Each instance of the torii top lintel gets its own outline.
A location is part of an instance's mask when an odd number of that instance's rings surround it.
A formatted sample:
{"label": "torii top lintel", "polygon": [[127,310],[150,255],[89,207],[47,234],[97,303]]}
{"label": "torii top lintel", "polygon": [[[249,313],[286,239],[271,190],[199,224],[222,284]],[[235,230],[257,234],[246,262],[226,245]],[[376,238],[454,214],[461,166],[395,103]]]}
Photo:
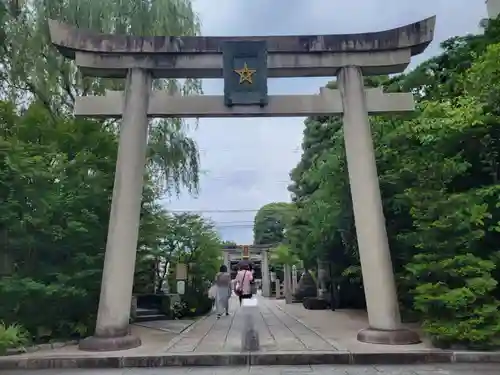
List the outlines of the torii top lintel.
{"label": "torii top lintel", "polygon": [[411,57],[424,51],[432,40],[434,34],[435,16],[422,21],[390,30],[370,33],[333,35],[269,36],[230,37],[176,36],[162,36],[148,37],[100,34],[89,30],[77,28],[49,19],[50,34],[52,42],[64,56],[75,61],[83,74],[89,76],[123,78],[131,68],[148,69],[155,78],[223,78],[223,47],[227,41],[266,41],[268,77],[297,77],[330,76],[335,75],[336,70],[344,66],[359,66],[365,75],[378,75],[402,72],[410,62]]}
{"label": "torii top lintel", "polygon": [[220,37],[202,36],[159,36],[149,37],[107,34],[103,34],[84,29],[77,28],[49,19],[50,36],[53,44],[59,48],[62,54],[68,58],[75,58],[75,51],[102,53],[135,54],[140,53],[152,54],[157,53],[184,53],[188,54],[197,53],[222,53],[221,44],[226,41],[251,40],[266,40],[268,53],[299,53],[322,52],[364,52],[390,50],[410,48],[412,56],[422,53],[433,39],[435,23],[435,16],[418,22],[389,30],[369,33],[349,34],[277,36]]}

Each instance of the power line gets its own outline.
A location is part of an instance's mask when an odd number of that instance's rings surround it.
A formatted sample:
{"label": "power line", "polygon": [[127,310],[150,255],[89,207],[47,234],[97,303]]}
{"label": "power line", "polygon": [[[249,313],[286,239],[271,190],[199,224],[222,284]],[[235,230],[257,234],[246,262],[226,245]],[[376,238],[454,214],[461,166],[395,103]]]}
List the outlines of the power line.
{"label": "power line", "polygon": [[259,210],[257,209],[224,209],[202,210],[190,209],[186,210],[176,209],[172,209],[168,211],[175,213],[175,212],[184,213],[190,213],[188,212],[197,213],[221,213],[240,212],[256,212]]}
{"label": "power line", "polygon": [[[235,178],[234,177],[224,176],[213,176],[207,175],[203,176],[204,175],[200,176],[200,180],[201,182],[210,181],[215,181],[213,180],[220,181],[235,180]],[[292,181],[288,180],[284,180],[266,181],[265,179],[255,178],[254,180],[256,181],[255,185],[263,185],[263,186],[271,184],[292,184]]]}
{"label": "power line", "polygon": [[[197,149],[201,152],[232,152],[236,152],[244,150],[251,150],[256,151],[256,147],[254,146],[250,146],[252,147],[245,147],[223,148],[203,148]],[[299,145],[299,147],[292,149],[279,150],[279,154],[286,153],[291,153],[295,154],[301,152],[302,152],[302,150]]]}
{"label": "power line", "polygon": [[252,220],[237,220],[233,221],[215,221],[216,226],[217,225],[222,224],[246,224],[253,225],[254,223],[254,221]]}
{"label": "power line", "polygon": [[[169,212],[176,213],[236,213],[253,212],[257,212],[261,210],[259,209],[208,209],[204,210],[192,209],[185,209],[187,210],[179,209],[170,209]],[[289,210],[291,211],[295,211],[294,207],[289,209],[285,208],[280,208],[279,211],[281,212]],[[270,209],[269,211],[275,211]],[[290,202],[286,202],[284,203],[288,203]]]}
{"label": "power line", "polygon": [[253,228],[253,223],[252,225],[246,224],[248,225],[243,225],[243,224],[241,225],[225,225],[221,226],[215,225],[216,230],[217,229],[228,228]]}

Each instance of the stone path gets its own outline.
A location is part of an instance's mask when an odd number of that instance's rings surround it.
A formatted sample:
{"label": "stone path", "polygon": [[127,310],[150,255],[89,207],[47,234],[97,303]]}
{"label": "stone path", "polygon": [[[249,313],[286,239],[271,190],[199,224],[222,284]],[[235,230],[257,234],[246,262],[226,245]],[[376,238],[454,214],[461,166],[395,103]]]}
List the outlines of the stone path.
{"label": "stone path", "polygon": [[[261,353],[317,353],[324,352],[381,353],[386,352],[395,353],[416,350],[431,350],[425,344],[406,346],[376,345],[361,343],[356,340],[356,333],[367,326],[366,312],[317,310],[313,311],[304,309],[301,304],[286,305],[284,300],[269,299],[259,296],[258,312],[255,320],[256,326],[259,331]],[[77,345],[70,345],[11,356],[11,358],[41,358],[52,356],[83,358],[113,356],[182,355],[193,353],[209,353],[213,354],[230,353],[241,353],[241,333],[243,326],[243,316],[237,300],[234,296],[230,303],[230,316],[216,320],[215,314],[204,317],[180,333],[192,321],[175,321],[140,323],[131,326],[132,334],[141,337],[142,343],[140,347],[118,352],[101,352],[97,353],[80,351]]]}
{"label": "stone path", "polygon": [[139,323],[135,323],[134,325],[147,328],[155,329],[163,331],[168,332],[179,334],[185,330],[190,326],[195,323],[195,320],[160,320],[156,321],[144,322]]}
{"label": "stone path", "polygon": [[174,375],[286,375],[498,375],[500,368],[500,364],[477,364],[473,365],[467,364],[459,365],[424,365],[402,366],[341,366],[337,365],[289,366],[266,366],[234,367],[188,367],[152,368],[106,369],[91,370],[81,369],[61,369],[39,370],[24,370],[2,371],[2,375],[159,375],[163,374]]}
{"label": "stone path", "polygon": [[330,342],[340,350],[346,350],[358,353],[400,352],[419,350],[432,350],[433,348],[431,344],[420,331],[418,324],[404,324],[404,327],[420,332],[423,342],[419,344],[409,345],[400,345],[394,346],[390,345],[368,344],[357,341],[357,332],[362,329],[368,327],[368,320],[366,311],[360,310],[339,310],[335,311],[325,310],[307,310],[300,303],[286,304],[284,300],[276,300],[274,299],[267,302],[273,304],[279,309],[294,317],[312,330],[320,333],[323,338]]}
{"label": "stone path", "polygon": [[[335,343],[322,337],[288,314],[279,309],[274,301],[258,297],[258,311],[256,315],[255,325],[259,332],[260,344],[260,351],[332,351],[337,350]],[[233,297],[230,302],[230,316],[223,316],[219,321],[214,314],[197,323],[189,330],[170,342],[166,349],[167,352],[174,353],[197,352],[239,352],[241,348],[241,334],[244,322],[242,311],[236,298]]]}

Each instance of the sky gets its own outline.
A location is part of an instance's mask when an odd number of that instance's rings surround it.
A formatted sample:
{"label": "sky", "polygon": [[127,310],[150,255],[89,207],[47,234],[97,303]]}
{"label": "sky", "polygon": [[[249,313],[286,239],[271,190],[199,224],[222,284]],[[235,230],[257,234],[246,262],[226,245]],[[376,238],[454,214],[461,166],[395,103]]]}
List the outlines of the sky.
{"label": "sky", "polygon": [[[195,211],[213,220],[223,239],[235,241],[239,244],[251,244],[253,240],[253,218],[260,207],[270,202],[291,201],[287,187],[290,181],[289,173],[300,159],[304,118],[237,118],[233,119],[200,119],[197,127],[192,127],[189,133],[199,145],[201,162],[200,193],[192,197],[188,193],[164,199],[164,206],[171,211]],[[413,58],[410,68],[440,52],[439,44],[450,37],[480,32],[479,21],[486,16],[485,0],[240,0],[193,0],[194,9],[200,18],[203,36],[287,35],[294,34],[339,34],[380,31],[412,23],[434,15],[438,16],[434,41],[423,54]],[[269,94],[314,94],[332,78],[292,78],[268,79]],[[206,95],[223,95],[223,80],[203,80],[203,90]]]}

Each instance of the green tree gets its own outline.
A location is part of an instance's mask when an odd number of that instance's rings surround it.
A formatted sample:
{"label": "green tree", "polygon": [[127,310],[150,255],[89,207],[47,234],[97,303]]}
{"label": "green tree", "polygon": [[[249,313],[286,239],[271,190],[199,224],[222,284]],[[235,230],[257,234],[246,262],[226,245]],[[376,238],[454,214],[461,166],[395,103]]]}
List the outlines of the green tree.
{"label": "green tree", "polygon": [[265,205],[259,209],[254,219],[254,244],[261,245],[272,245],[280,243],[284,240],[286,228],[290,221],[293,215],[294,205],[289,203],[280,202],[278,203],[272,203]]}
{"label": "green tree", "polygon": [[[108,2],[93,0],[54,0],[50,1],[28,0],[25,6],[15,13],[9,11],[4,18],[4,52],[0,57],[0,62],[3,67],[3,97],[11,100],[17,105],[26,107],[33,100],[37,100],[47,108],[53,121],[56,115],[72,114],[75,98],[80,95],[103,94],[106,89],[123,89],[124,80],[117,80],[82,77],[74,63],[63,58],[51,44],[48,32],[48,19],[55,19],[75,26],[100,32],[109,33],[145,35],[195,35],[199,33],[199,23],[193,12],[190,0],[161,0]],[[179,119],[164,119],[151,121],[149,139],[149,167],[153,178],[168,192],[179,192],[183,186],[195,192],[198,187],[198,171],[199,163],[197,146],[185,133],[186,125]],[[155,88],[181,93],[187,95],[201,91],[200,81],[187,80],[181,85],[177,80],[154,80]],[[101,126],[113,126],[108,123]]]}
{"label": "green tree", "polygon": [[291,251],[290,247],[284,244],[280,244],[272,249],[271,252],[270,262],[272,267],[279,268],[284,265],[291,265],[289,266],[297,265],[300,261],[298,257]]}
{"label": "green tree", "polygon": [[198,288],[207,280],[212,281],[220,266],[222,253],[221,250],[221,240],[212,222],[211,222],[199,215],[195,214],[184,213],[175,215],[176,225],[175,234],[180,244],[177,261],[187,264],[188,268],[188,272],[191,276],[191,286]]}
{"label": "green tree", "polygon": [[[2,301],[0,316],[7,322],[21,322],[34,335],[69,335],[77,331],[85,335],[85,329],[92,323],[99,289],[114,169],[114,161],[116,150],[116,138],[112,132],[104,131],[89,121],[60,120],[56,122],[48,121],[49,113],[40,105],[34,104],[21,116],[17,115],[11,103],[0,103],[0,150],[0,248],[11,264],[9,275],[0,281],[0,293]],[[40,314],[35,312],[40,305],[47,306],[47,314]],[[76,133],[71,130],[76,126],[84,131]]]}
{"label": "green tree", "polygon": [[[483,34],[452,38],[443,44],[443,53],[425,62],[408,74],[366,80],[366,86],[380,85],[387,91],[411,91],[416,95],[417,108],[414,113],[402,116],[374,116],[371,122],[388,236],[404,316],[419,319],[427,333],[437,342],[483,348],[497,343],[499,316],[496,307],[500,296],[498,284],[500,273],[494,266],[498,261],[499,219],[498,193],[499,117],[499,65],[500,22],[494,19]],[[307,119],[301,161],[292,172],[292,190],[298,213],[287,234],[292,247],[301,250],[301,258],[327,257],[334,262],[336,279],[357,283],[362,282],[361,278],[341,127],[337,117]]]}
{"label": "green tree", "polygon": [[[123,80],[83,78],[73,63],[64,59],[50,44],[46,19],[52,18],[97,31],[154,35],[162,34],[193,35],[200,31],[189,0],[165,0],[105,2],[73,0],[40,1],[29,0],[22,8],[13,10],[0,7],[0,61],[1,97],[6,100],[0,102],[0,256],[2,263],[0,286],[0,317],[6,324],[21,323],[35,340],[87,335],[94,326],[99,293],[117,149],[117,128],[115,123],[75,119],[71,117],[75,96],[104,93],[105,89],[123,89]],[[149,138],[149,167],[145,174],[139,243],[139,249],[154,249],[163,244],[165,226],[169,216],[159,205],[157,201],[165,191],[174,192],[184,186],[194,192],[198,186],[198,155],[195,143],[185,135],[185,125],[179,119],[152,122]],[[181,84],[171,80],[156,80],[155,87],[188,94],[200,90],[199,82],[189,80]],[[39,306],[47,306],[41,315]]]}
{"label": "green tree", "polygon": [[[201,289],[206,281],[212,281],[221,264],[222,242],[212,223],[198,215],[186,213],[180,214],[170,214],[163,210],[154,219],[154,225],[159,226],[153,233],[157,234],[157,239],[152,246],[142,248],[139,253],[140,261],[149,272],[153,267],[156,284],[153,288],[149,287],[148,291],[152,289],[158,292],[164,282],[167,282],[170,275],[166,273],[166,269],[162,266],[169,263],[172,271],[177,263],[187,264],[190,277],[190,288]],[[144,268],[138,268],[136,276],[144,272]],[[176,279],[172,278],[169,283],[173,283]]]}

